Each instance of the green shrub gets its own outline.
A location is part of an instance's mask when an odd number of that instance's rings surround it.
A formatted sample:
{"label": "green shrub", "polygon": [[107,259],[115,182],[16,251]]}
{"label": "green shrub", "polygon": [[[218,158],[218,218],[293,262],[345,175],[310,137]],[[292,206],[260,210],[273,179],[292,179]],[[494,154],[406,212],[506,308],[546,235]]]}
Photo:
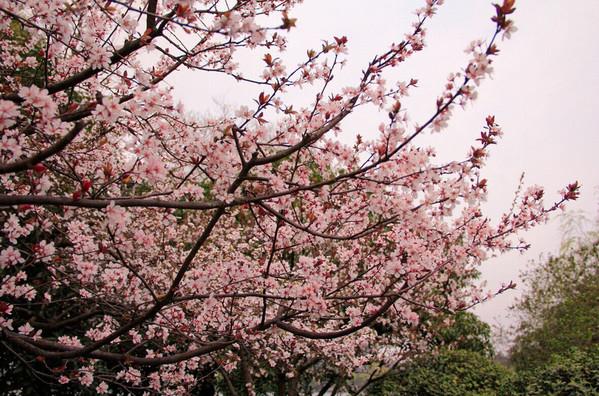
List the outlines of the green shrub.
{"label": "green shrub", "polygon": [[569,353],[561,355],[553,355],[549,364],[527,371],[521,371],[513,384],[514,394],[533,396],[582,396],[599,395],[599,345],[586,350],[572,349]]}
{"label": "green shrub", "polygon": [[393,372],[382,382],[373,386],[370,395],[383,396],[399,395],[428,396],[500,395],[499,391],[503,389],[509,389],[512,374],[508,369],[479,353],[466,350],[446,350],[438,354],[420,358]]}

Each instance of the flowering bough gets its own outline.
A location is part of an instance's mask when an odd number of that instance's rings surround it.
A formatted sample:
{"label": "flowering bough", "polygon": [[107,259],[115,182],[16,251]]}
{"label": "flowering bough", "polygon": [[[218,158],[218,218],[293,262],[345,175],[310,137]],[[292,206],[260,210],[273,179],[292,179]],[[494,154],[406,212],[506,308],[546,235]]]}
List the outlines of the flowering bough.
{"label": "flowering bough", "polygon": [[[496,225],[484,217],[479,206],[486,195],[487,182],[479,175],[489,148],[503,133],[492,115],[487,118],[479,140],[459,162],[433,163],[434,149],[415,146],[417,135],[444,129],[456,107],[475,99],[479,83],[490,73],[498,36],[509,37],[515,28],[508,18],[515,8],[512,0],[496,6],[494,35],[487,41],[474,41],[469,49],[472,58],[461,71],[451,74],[432,116],[415,128],[409,125],[401,99],[417,86],[415,80],[388,85],[384,74],[425,47],[425,24],[443,1],[430,0],[419,10],[411,33],[366,65],[359,82],[334,93],[329,84],[347,52],[347,37],[333,37],[318,50],[309,50],[303,63],[290,68],[278,55],[286,48],[286,32],[296,25],[290,13],[298,0],[202,0],[22,1],[0,0],[0,152],[2,241],[0,255],[0,325],[2,350],[43,382],[85,386],[100,394],[112,391],[157,394],[209,393],[216,377],[235,394],[231,373],[241,373],[245,393],[253,394],[255,378],[276,373],[280,394],[297,394],[300,377],[306,373],[323,380],[322,392],[364,364],[388,367],[430,346],[424,334],[435,319],[486,299],[472,283],[480,261],[509,249],[526,249],[524,241],[512,242],[515,233],[545,220],[548,214],[578,194],[578,184],[569,185],[555,205],[544,207],[541,187],[528,188]],[[174,103],[164,80],[183,67],[205,73],[220,73],[260,89],[257,99],[228,116],[198,120]],[[376,138],[347,144],[336,138],[346,118],[371,105],[384,115]],[[265,70],[257,76],[244,76],[234,59],[241,47],[262,53]],[[319,87],[311,106],[294,108],[284,95],[305,85]],[[367,384],[379,378],[375,371]]]}

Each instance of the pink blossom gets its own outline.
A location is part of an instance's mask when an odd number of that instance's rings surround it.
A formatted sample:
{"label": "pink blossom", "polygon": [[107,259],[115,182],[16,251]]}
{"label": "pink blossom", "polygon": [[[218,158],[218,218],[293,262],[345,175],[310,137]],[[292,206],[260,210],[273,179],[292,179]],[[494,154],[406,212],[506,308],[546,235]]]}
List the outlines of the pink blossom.
{"label": "pink blossom", "polygon": [[140,171],[143,177],[147,178],[150,182],[157,182],[161,180],[166,174],[166,170],[164,162],[156,155],[150,155],[146,157],[140,168]]}
{"label": "pink blossom", "polygon": [[102,381],[96,388],[96,392],[99,394],[107,394],[108,392],[108,385],[106,382]]}
{"label": "pink blossom", "polygon": [[24,260],[21,255],[21,254],[18,250],[11,246],[10,246],[0,252],[0,268],[5,268],[24,262]]}
{"label": "pink blossom", "polygon": [[119,379],[123,379],[124,381],[133,385],[137,385],[140,384],[141,380],[141,372],[138,370],[133,368],[129,368],[126,370],[122,370],[117,373],[116,378]]}
{"label": "pink blossom", "polygon": [[19,95],[24,99],[26,103],[37,108],[41,110],[43,115],[48,118],[52,117],[56,111],[57,107],[55,102],[49,95],[47,89],[41,89],[34,85],[27,87],[22,87],[19,91]]}
{"label": "pink blossom", "polygon": [[94,46],[91,50],[89,54],[88,61],[90,67],[98,69],[107,68],[110,66],[110,60],[111,54],[106,48],[99,46]]}
{"label": "pink blossom", "polygon": [[123,115],[123,109],[120,103],[118,98],[114,97],[103,97],[101,104],[97,105],[93,113],[97,117],[101,120],[109,124],[113,124],[117,119]]}
{"label": "pink blossom", "polygon": [[2,100],[0,100],[0,130],[11,127],[15,122],[16,117],[19,115],[18,107],[13,102]]}
{"label": "pink blossom", "polygon": [[45,262],[49,262],[56,251],[56,249],[54,245],[54,242],[48,242],[44,240],[42,241],[36,246],[36,250],[38,254],[40,259]]}
{"label": "pink blossom", "polygon": [[116,230],[122,230],[128,224],[129,220],[129,215],[126,209],[115,205],[113,201],[105,209],[107,223],[110,228]]}
{"label": "pink blossom", "polygon": [[80,383],[85,386],[89,386],[93,383],[93,379],[92,368],[87,368],[87,369],[83,371],[80,375],[79,380]]}
{"label": "pink blossom", "polygon": [[13,319],[7,319],[2,316],[0,316],[0,328],[6,328],[10,330],[13,330]]}
{"label": "pink blossom", "polygon": [[26,323],[18,328],[19,333],[25,335],[30,335],[34,330],[34,328],[28,323]]}
{"label": "pink blossom", "polygon": [[11,153],[11,159],[20,157],[22,153],[21,146],[16,138],[12,138],[4,134],[0,140],[0,150],[7,151]]}

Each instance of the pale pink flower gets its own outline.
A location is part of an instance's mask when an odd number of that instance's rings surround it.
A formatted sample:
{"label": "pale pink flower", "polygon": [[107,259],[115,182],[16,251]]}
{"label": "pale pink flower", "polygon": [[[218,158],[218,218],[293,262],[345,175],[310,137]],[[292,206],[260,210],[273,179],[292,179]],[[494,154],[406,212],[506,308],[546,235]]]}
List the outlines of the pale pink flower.
{"label": "pale pink flower", "polygon": [[114,123],[118,118],[124,115],[123,109],[120,103],[118,98],[114,97],[104,97],[101,104],[97,105],[93,113],[99,119],[110,124]]}
{"label": "pale pink flower", "polygon": [[0,150],[7,151],[11,153],[11,158],[16,158],[20,157],[22,153],[21,146],[16,139],[5,135],[0,139]]}
{"label": "pale pink flower", "polygon": [[80,383],[85,386],[90,386],[93,382],[93,375],[91,369],[87,369],[81,376],[80,374],[79,381]]}
{"label": "pale pink flower", "polygon": [[88,60],[88,63],[90,67],[98,69],[107,68],[110,66],[110,60],[111,54],[106,48],[98,46],[94,46],[96,47],[90,49]]}
{"label": "pale pink flower", "polygon": [[96,392],[99,394],[106,394],[108,391],[108,386],[106,382],[102,381],[96,388]]}
{"label": "pale pink flower", "polygon": [[24,99],[26,103],[41,110],[42,114],[47,118],[53,117],[57,110],[57,106],[54,100],[49,95],[47,89],[41,89],[34,85],[27,87],[22,87],[19,91],[19,95]]}
{"label": "pale pink flower", "polygon": [[56,251],[56,249],[54,245],[54,242],[48,242],[44,240],[43,240],[37,245],[36,250],[41,260],[45,262],[49,262]]}
{"label": "pale pink flower", "polygon": [[35,329],[28,323],[26,323],[18,328],[18,332],[23,335],[28,335]]}
{"label": "pale pink flower", "polygon": [[13,330],[13,319],[5,319],[4,317],[0,316],[0,328],[6,328],[10,330]]}
{"label": "pale pink flower", "polygon": [[146,157],[140,168],[140,173],[151,182],[156,182],[161,180],[166,174],[166,170],[165,165],[160,157],[154,155],[150,155]]}
{"label": "pale pink flower", "polygon": [[19,263],[24,262],[24,260],[21,255],[20,251],[11,246],[10,246],[4,250],[0,253],[0,268],[4,269],[10,266],[15,265]]}
{"label": "pale pink flower", "polygon": [[15,122],[16,117],[19,115],[18,108],[13,102],[9,101],[0,100],[0,130],[11,127]]}
{"label": "pale pink flower", "polygon": [[114,230],[121,230],[128,224],[129,220],[129,215],[126,209],[122,207],[116,205],[112,201],[105,209],[107,223],[110,228]]}

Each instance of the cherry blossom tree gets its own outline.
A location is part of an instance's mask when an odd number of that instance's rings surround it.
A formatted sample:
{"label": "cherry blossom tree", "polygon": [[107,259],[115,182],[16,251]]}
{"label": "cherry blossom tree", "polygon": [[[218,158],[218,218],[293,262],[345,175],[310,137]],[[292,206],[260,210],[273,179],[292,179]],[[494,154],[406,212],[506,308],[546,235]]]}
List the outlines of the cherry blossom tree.
{"label": "cherry blossom tree", "polygon": [[[427,0],[416,13],[412,31],[372,58],[355,84],[334,91],[330,83],[347,56],[349,43],[345,36],[328,38],[318,50],[308,50],[302,64],[285,63],[286,33],[297,24],[291,13],[299,0],[59,0],[0,0],[0,220],[3,225],[0,250],[0,326],[2,351],[41,382],[78,385],[100,394],[110,391],[168,395],[204,392],[217,377],[234,392],[229,373],[242,372],[245,393],[253,394],[255,379],[275,371],[280,394],[297,394],[301,374],[345,376],[366,364],[389,367],[428,347],[427,328],[434,318],[461,310],[488,298],[473,282],[479,263],[494,254],[527,247],[515,234],[538,223],[579,193],[577,183],[569,185],[553,205],[543,205],[543,189],[535,185],[521,192],[509,213],[494,222],[484,216],[480,206],[488,185],[480,173],[490,146],[503,134],[493,115],[484,119],[480,139],[459,159],[446,163],[435,162],[435,149],[417,145],[419,135],[443,130],[455,111],[476,98],[478,86],[491,72],[500,37],[508,38],[515,28],[509,17],[514,10],[514,0],[495,5],[493,37],[471,43],[468,60],[462,69],[450,74],[431,115],[414,127],[401,100],[417,87],[417,81],[388,81],[385,74],[425,48],[425,26],[443,1]],[[222,117],[196,117],[174,101],[167,80],[178,69],[221,74],[258,89],[255,100]],[[352,126],[345,119],[368,108],[378,109],[382,120],[374,138],[345,141],[337,135]],[[251,49],[262,59],[263,71],[247,76],[236,56],[240,49]],[[310,87],[317,91],[308,107],[290,103],[287,94]]]}

